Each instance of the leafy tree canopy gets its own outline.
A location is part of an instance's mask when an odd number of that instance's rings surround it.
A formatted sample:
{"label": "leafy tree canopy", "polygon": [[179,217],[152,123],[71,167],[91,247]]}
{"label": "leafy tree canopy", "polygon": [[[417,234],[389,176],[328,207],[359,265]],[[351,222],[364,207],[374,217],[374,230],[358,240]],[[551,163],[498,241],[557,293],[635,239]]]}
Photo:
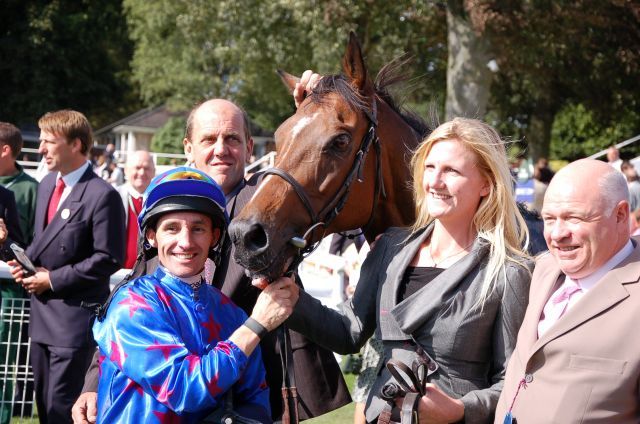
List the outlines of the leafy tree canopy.
{"label": "leafy tree canopy", "polygon": [[[580,119],[592,119],[594,129],[619,126],[621,130],[615,132],[625,138],[637,133],[640,127],[637,115],[628,112],[640,109],[636,94],[640,88],[640,5],[636,2],[617,0],[544,1],[536,2],[521,0],[498,2],[494,0],[474,1],[475,8],[472,17],[477,28],[493,40],[492,44],[500,71],[496,74],[491,105],[491,116],[514,134],[525,137],[534,156],[546,155],[551,138],[551,130],[556,114],[565,108],[572,111],[571,116],[586,114]],[[619,140],[608,140],[609,145]],[[580,108],[570,107],[580,104]]]}
{"label": "leafy tree canopy", "polygon": [[184,1],[164,1],[124,0],[131,36],[136,45],[133,62],[134,78],[140,85],[144,102],[150,104],[166,101],[174,109],[188,108],[203,98],[222,97],[234,99],[244,106],[254,121],[263,127],[273,129],[292,113],[293,104],[274,71],[278,68],[299,74],[309,68],[325,73],[337,72],[349,30],[356,29],[361,37],[370,67],[375,70],[393,58],[405,52],[413,54],[416,60],[413,74],[426,75],[424,87],[412,90],[409,100],[418,105],[430,99],[442,99],[446,48],[446,31],[438,15],[441,11],[417,1],[385,2],[330,0],[323,2],[296,0],[266,2],[258,0]]}
{"label": "leafy tree canopy", "polygon": [[[151,151],[166,153],[173,153],[180,154],[184,153],[183,142],[186,124],[186,119],[183,117],[171,117],[154,135],[151,141]],[[167,158],[159,158],[158,163],[160,165],[167,165],[171,164],[171,160]]]}
{"label": "leafy tree canopy", "polygon": [[129,59],[132,53],[132,45],[128,38],[128,31],[122,13],[121,0],[106,0],[99,2],[66,0],[39,1],[35,0],[13,1],[3,1],[0,34],[0,89],[3,99],[0,103],[0,119],[20,124],[34,124],[41,115],[48,111],[66,108],[76,109],[85,113],[95,128],[124,116],[139,106],[138,95],[129,82]]}

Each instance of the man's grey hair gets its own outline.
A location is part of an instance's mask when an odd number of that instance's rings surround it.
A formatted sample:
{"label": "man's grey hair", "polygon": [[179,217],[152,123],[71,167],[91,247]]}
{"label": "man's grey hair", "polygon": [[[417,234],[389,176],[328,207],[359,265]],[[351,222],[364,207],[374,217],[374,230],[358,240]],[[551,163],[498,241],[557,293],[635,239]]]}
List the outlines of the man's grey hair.
{"label": "man's grey hair", "polygon": [[153,161],[153,156],[149,151],[143,150],[135,150],[137,151],[129,152],[127,155],[126,159],[125,166],[131,166],[135,164],[139,156],[148,156],[150,160],[153,167],[155,168],[155,165]]}
{"label": "man's grey hair", "polygon": [[610,171],[605,174],[599,179],[598,184],[603,201],[609,215],[618,203],[623,200],[629,201],[629,189],[624,175],[616,170],[612,167]]}

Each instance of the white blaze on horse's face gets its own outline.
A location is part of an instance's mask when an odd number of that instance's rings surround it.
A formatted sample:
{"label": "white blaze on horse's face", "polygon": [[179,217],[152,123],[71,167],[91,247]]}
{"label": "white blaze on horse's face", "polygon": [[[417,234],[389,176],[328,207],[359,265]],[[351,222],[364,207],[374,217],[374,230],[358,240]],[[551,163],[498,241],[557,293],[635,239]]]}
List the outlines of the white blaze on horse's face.
{"label": "white blaze on horse's face", "polygon": [[292,139],[296,139],[298,135],[303,129],[314,121],[319,114],[318,112],[317,112],[312,115],[307,117],[305,117],[301,118],[294,126],[291,131]]}

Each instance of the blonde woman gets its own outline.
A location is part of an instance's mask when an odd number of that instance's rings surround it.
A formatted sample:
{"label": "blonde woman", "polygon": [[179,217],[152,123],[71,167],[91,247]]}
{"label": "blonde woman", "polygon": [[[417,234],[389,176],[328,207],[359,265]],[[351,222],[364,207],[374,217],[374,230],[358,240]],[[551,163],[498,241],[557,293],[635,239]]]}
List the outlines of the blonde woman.
{"label": "blonde woman", "polygon": [[[416,151],[412,160],[417,219],[412,228],[394,228],[387,231],[379,240],[363,265],[355,294],[351,300],[342,304],[340,312],[329,310],[302,291],[289,325],[336,352],[345,353],[357,351],[374,332],[384,345],[384,363],[393,358],[410,366],[417,359],[429,360],[435,369],[417,405],[420,423],[445,423],[463,420],[467,423],[491,422],[503,382],[504,374],[527,304],[531,262],[520,248],[529,236],[514,199],[513,186],[503,143],[494,128],[478,120],[457,118],[438,126]],[[367,400],[366,415],[368,423],[376,420],[388,403],[380,397],[382,387],[393,379],[386,367],[379,373]],[[396,406],[391,412],[397,420],[399,411]]]}

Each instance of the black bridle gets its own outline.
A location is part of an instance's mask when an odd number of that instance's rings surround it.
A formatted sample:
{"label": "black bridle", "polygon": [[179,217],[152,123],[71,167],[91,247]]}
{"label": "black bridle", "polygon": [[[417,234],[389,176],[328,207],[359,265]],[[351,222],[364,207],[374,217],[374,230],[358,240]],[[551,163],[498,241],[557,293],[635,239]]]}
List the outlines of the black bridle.
{"label": "black bridle", "polygon": [[381,146],[376,132],[377,124],[377,104],[374,98],[371,111],[364,110],[369,122],[368,129],[361,142],[360,147],[355,157],[351,168],[342,184],[332,198],[320,212],[316,214],[306,193],[304,188],[293,176],[283,169],[275,167],[269,168],[264,171],[264,175],[277,175],[291,185],[309,215],[311,219],[311,224],[301,237],[292,237],[290,243],[300,250],[289,267],[288,271],[295,270],[305,256],[312,252],[318,244],[309,244],[308,239],[318,227],[328,228],[345,206],[347,198],[354,180],[363,181],[363,168],[369,149],[373,144],[376,154],[376,176],[373,201],[371,213],[367,222],[361,229],[361,235],[372,224],[374,213],[381,192],[386,197],[383,181],[381,162]]}

